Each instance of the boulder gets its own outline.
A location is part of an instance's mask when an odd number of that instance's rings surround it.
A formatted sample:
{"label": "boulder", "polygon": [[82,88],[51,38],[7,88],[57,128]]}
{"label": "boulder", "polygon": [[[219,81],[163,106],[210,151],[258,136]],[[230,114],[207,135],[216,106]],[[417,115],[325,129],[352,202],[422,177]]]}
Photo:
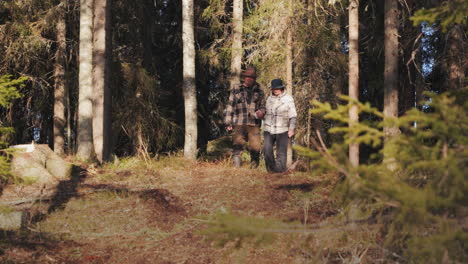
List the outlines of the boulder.
{"label": "boulder", "polygon": [[26,145],[20,145],[12,146],[12,148],[16,150],[13,157],[11,167],[11,172],[14,176],[27,182],[40,183],[49,183],[69,179],[71,174],[72,168],[71,164],[64,161],[61,157],[56,154],[45,144],[30,144]]}
{"label": "boulder", "polygon": [[16,209],[30,206],[36,201],[50,198],[56,194],[59,183],[65,181],[70,181],[72,172],[72,165],[53,152],[47,145],[37,144],[29,144],[25,145],[18,145],[10,147],[15,150],[11,164],[11,172],[19,181],[19,183],[7,185],[1,193],[0,200],[0,206],[15,206]]}

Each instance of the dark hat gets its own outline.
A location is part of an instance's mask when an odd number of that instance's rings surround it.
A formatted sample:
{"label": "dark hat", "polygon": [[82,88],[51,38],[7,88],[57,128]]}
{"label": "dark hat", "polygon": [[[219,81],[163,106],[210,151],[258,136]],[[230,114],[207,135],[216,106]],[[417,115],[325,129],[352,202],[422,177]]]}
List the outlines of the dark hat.
{"label": "dark hat", "polygon": [[280,79],[274,79],[271,81],[271,85],[270,89],[284,89],[285,87],[282,80]]}
{"label": "dark hat", "polygon": [[250,77],[255,78],[257,77],[256,72],[256,71],[255,67],[251,66],[249,67],[247,67],[245,71],[243,71],[241,75],[244,77]]}

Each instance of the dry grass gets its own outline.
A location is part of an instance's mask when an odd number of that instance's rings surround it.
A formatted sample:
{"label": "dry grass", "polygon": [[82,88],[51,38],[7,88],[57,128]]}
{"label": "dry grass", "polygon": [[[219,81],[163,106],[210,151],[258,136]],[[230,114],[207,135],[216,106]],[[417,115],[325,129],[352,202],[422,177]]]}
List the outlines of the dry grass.
{"label": "dry grass", "polygon": [[[22,237],[16,233],[2,236],[4,249],[0,254],[0,262],[25,263],[33,262],[40,263],[373,263],[369,258],[376,235],[371,227],[351,233],[338,226],[334,229],[333,217],[338,211],[330,196],[335,175],[327,175],[311,179],[306,172],[286,175],[266,173],[262,168],[254,170],[246,168],[232,169],[228,160],[213,162],[192,162],[176,156],[147,162],[133,158],[120,160],[102,167],[89,167],[87,176],[80,184],[75,196],[68,200],[60,209],[50,212],[29,228],[28,236]],[[270,218],[300,226],[306,230],[322,225],[317,232],[282,233],[272,244],[260,246],[248,243],[237,250],[232,242],[221,248],[215,247],[213,242],[206,241],[200,233],[207,225],[199,220],[201,215],[210,216],[221,211],[228,211],[238,215]]]}

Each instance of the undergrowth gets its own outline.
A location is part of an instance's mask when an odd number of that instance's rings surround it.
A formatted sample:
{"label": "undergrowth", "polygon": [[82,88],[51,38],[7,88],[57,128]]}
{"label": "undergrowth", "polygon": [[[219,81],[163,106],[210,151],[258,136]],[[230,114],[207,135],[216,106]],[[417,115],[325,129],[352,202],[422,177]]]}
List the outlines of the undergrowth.
{"label": "undergrowth", "polygon": [[[336,185],[335,196],[346,205],[358,205],[361,210],[360,219],[352,218],[350,223],[327,233],[327,239],[337,235],[342,239],[335,240],[330,247],[335,251],[347,247],[346,253],[338,253],[340,258],[353,262],[360,261],[368,251],[373,252],[373,259],[410,263],[467,262],[468,236],[462,224],[466,216],[464,212],[467,191],[465,169],[468,158],[467,144],[468,140],[468,102],[458,102],[448,94],[437,95],[427,94],[431,99],[423,110],[414,109],[397,119],[383,119],[383,114],[369,105],[353,101],[333,109],[329,103],[314,102],[316,108],[312,111],[336,122],[336,126],[330,129],[329,133],[341,135],[344,140],[328,147],[319,141],[314,141],[314,149],[296,148],[303,155],[310,158],[314,175],[330,172],[340,173],[345,180]],[[279,223],[273,223],[268,219],[248,218],[225,213],[217,215],[209,222],[210,226],[207,230],[207,236],[223,244],[230,240],[240,245],[247,239],[257,242],[270,240],[273,234],[290,233],[308,233],[289,226],[278,228]],[[376,147],[383,146],[382,150],[371,158],[370,162],[356,168],[349,163],[347,147],[352,142]],[[375,117],[367,119],[372,121],[362,122],[350,129],[348,125],[348,112],[350,105],[358,106],[360,113]],[[384,140],[383,126],[397,126],[402,134]],[[360,238],[355,228],[364,228],[366,239]],[[312,253],[315,249],[307,237],[304,241]],[[309,208],[311,200],[304,199],[304,209]],[[336,225],[343,226],[343,219]],[[357,244],[365,246],[359,247],[350,246]],[[365,227],[370,223],[373,227]],[[349,135],[359,135],[353,138]]]}

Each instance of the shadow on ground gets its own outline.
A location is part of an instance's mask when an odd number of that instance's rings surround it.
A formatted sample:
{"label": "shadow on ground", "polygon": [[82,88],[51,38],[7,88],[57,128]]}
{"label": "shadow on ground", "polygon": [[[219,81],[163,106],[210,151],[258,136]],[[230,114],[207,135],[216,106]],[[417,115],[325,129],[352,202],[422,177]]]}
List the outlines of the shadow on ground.
{"label": "shadow on ground", "polygon": [[34,212],[34,207],[32,210],[30,223],[34,224],[44,220],[47,216],[47,215],[52,213],[59,209],[64,207],[69,200],[79,195],[77,191],[79,184],[83,182],[86,177],[86,170],[78,166],[73,166],[72,170],[71,179],[67,181],[62,181],[57,185],[57,189],[54,195],[47,204],[48,206],[47,210],[35,210],[38,212]]}

